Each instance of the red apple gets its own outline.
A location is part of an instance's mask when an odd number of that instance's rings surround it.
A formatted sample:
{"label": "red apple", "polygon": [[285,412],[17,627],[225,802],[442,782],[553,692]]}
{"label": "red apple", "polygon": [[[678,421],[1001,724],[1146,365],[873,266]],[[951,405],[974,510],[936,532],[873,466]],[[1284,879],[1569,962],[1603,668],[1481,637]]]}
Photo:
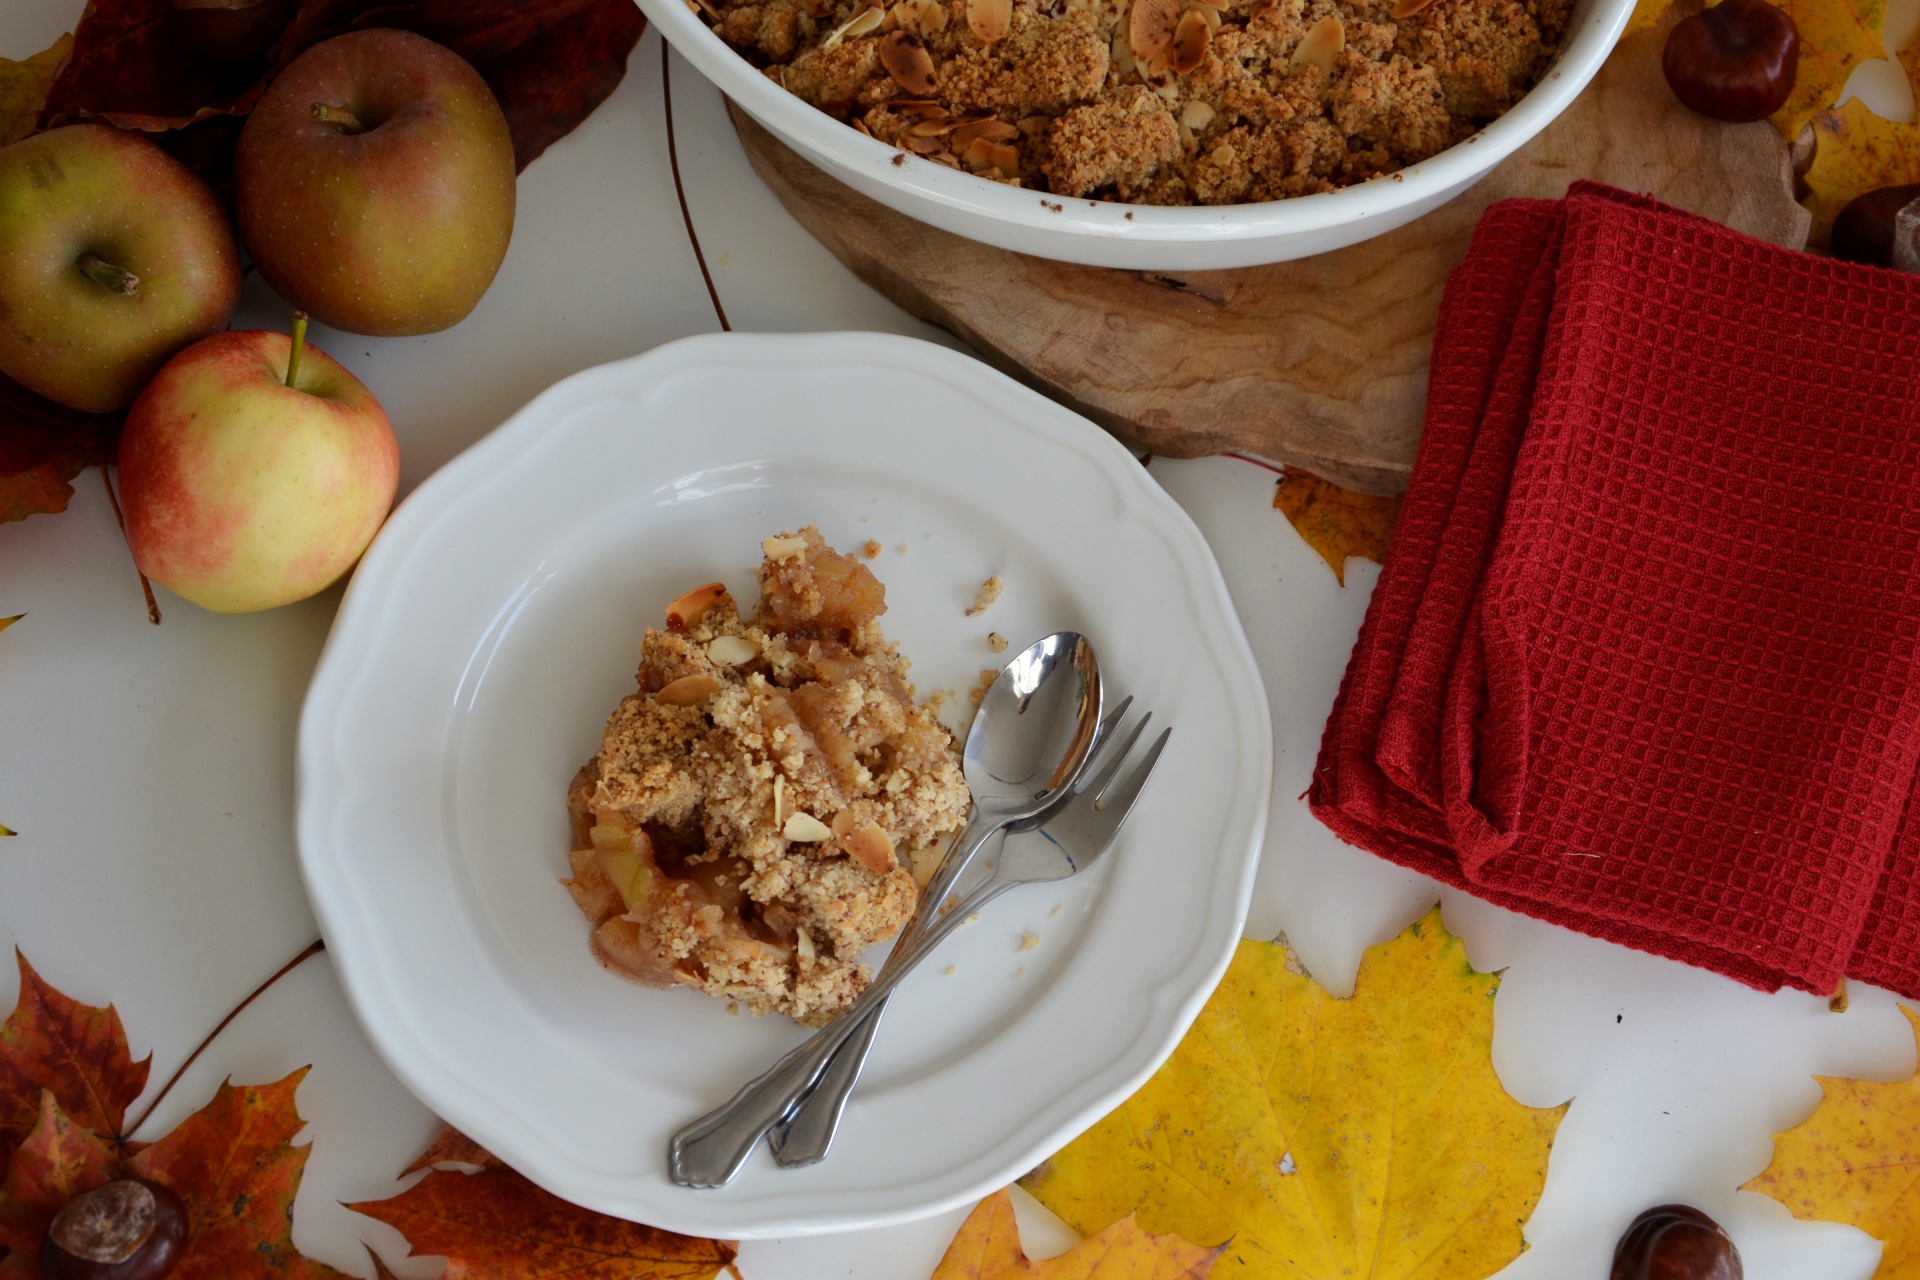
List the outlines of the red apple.
{"label": "red apple", "polygon": [[512,141],[503,115],[485,82],[464,60],[441,45],[403,30],[371,29],[337,37],[308,49],[279,75],[246,122],[234,160],[235,203],[241,233],[261,274],[284,298],[329,325],[361,334],[406,335],[443,330],[468,314],[488,288],[506,253],[514,218],[515,170]]}
{"label": "red apple", "polygon": [[129,411],[119,450],[119,475],[128,539],[141,572],[184,598],[215,612],[250,612],[305,599],[333,583],[356,563],[390,508],[397,488],[399,451],[387,417],[363,383],[317,348],[305,345],[303,316],[293,336],[268,331],[234,331],[204,339],[164,365]]}
{"label": "red apple", "polygon": [[51,130],[0,149],[0,371],[52,400],[93,413],[123,409],[167,358],[195,340],[224,328],[238,300],[241,278],[237,248],[225,212],[207,185],[145,137],[90,123]]}

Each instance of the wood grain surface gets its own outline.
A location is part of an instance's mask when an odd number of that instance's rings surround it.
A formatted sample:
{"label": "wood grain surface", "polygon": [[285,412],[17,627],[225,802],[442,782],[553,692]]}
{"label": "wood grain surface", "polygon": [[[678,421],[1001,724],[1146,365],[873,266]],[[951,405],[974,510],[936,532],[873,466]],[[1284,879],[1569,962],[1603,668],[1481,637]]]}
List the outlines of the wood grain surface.
{"label": "wood grain surface", "polygon": [[1625,37],[1590,87],[1550,126],[1463,196],[1404,227],[1351,247],[1299,261],[1229,271],[1145,273],[1078,266],[1008,252],[935,229],[858,194],[791,151],[730,102],[731,115],[755,170],[800,222],[863,279],[906,310],[953,331],[993,365],[1100,423],[1133,448],[1180,458],[1240,450],[1308,468],[1349,488],[1382,493],[1404,489],[1419,438],[1433,328],[1445,277],[1463,257],[1471,230],[1487,204],[1512,196],[1555,197],[1582,176],[1650,194],[1764,239],[1799,249],[1805,245],[1810,216],[1794,199],[1790,150],[1767,122],[1729,126],[1681,108],[1663,81],[1658,59],[1668,28],[1698,1],[1679,0],[1656,27]]}

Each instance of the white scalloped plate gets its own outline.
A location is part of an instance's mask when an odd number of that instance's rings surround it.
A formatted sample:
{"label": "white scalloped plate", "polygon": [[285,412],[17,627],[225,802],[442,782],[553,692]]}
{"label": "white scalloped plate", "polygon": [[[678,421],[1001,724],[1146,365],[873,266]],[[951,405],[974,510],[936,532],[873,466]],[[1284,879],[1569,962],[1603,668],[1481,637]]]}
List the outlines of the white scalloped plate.
{"label": "white scalloped plate", "polygon": [[[564,380],[427,481],[394,514],[352,580],[306,700],[300,732],[299,842],[306,881],[335,962],[366,1031],[397,1075],[439,1114],[553,1192],[591,1208],[691,1234],[752,1238],[872,1227],[931,1214],[975,1199],[1026,1171],[1129,1095],[1169,1054],[1229,962],[1246,909],[1272,784],[1271,727],[1258,673],[1211,553],[1193,524],[1127,451],[1091,424],[972,360],[930,344],[880,334],[695,337]],[[565,786],[632,682],[642,630],[685,587],[719,577],[750,600],[760,537],[813,520],[842,549],[877,539],[888,635],[913,657],[919,690],[965,689],[990,665],[989,626],[1017,643],[1066,626],[1093,637],[1109,679],[1175,727],[1170,746],[1130,825],[1102,865],[1072,881],[1007,894],[900,991],[830,1159],[808,1170],[779,1171],[763,1148],[729,1188],[691,1192],[667,1181],[664,1149],[672,1131],[720,1102],[805,1033],[782,1019],[744,1017],[697,993],[634,987],[602,971],[588,953],[586,924],[556,880],[566,869]],[[983,578],[1002,573],[1006,594],[985,618],[962,616]]]}

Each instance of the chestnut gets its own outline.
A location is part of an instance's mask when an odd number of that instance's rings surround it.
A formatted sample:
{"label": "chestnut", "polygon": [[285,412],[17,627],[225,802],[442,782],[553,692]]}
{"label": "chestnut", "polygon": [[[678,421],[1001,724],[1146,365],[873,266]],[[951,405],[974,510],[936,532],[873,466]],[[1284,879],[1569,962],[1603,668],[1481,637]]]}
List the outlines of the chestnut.
{"label": "chestnut", "polygon": [[1893,264],[1897,216],[1905,206],[1920,199],[1920,184],[1883,188],[1865,193],[1845,205],[1832,224],[1830,248],[1833,256],[1844,261],[1888,267]]}
{"label": "chestnut", "polygon": [[1795,84],[1800,43],[1797,27],[1791,15],[1764,0],[1726,0],[1682,20],[1670,31],[1661,61],[1667,81],[1680,102],[1699,114],[1733,123],[1760,120],[1784,105]]}
{"label": "chestnut", "polygon": [[176,1193],[159,1183],[141,1178],[122,1178],[71,1199],[55,1214],[42,1245],[39,1265],[45,1280],[160,1280],[174,1270],[186,1250],[188,1227],[186,1208]]}
{"label": "chestnut", "polygon": [[1609,1280],[1743,1280],[1743,1270],[1738,1250],[1722,1228],[1705,1213],[1686,1205],[1670,1204],[1649,1209],[1634,1219],[1616,1247]]}
{"label": "chestnut", "polygon": [[170,0],[166,13],[168,33],[177,49],[191,60],[217,72],[265,71],[268,52],[290,23],[296,9],[296,0]]}

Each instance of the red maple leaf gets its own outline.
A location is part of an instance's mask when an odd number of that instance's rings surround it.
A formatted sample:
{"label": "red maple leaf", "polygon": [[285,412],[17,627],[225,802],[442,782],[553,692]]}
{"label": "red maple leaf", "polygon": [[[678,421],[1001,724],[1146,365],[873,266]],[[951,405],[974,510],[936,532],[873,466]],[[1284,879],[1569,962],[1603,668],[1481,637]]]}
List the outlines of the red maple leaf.
{"label": "red maple leaf", "polygon": [[109,442],[117,435],[120,414],[90,415],[52,402],[0,374],[0,522],[23,519],[30,515],[63,511],[73,491],[69,482],[84,467],[102,462]]}
{"label": "red maple leaf", "polygon": [[449,1162],[482,1165],[476,1173],[436,1170],[407,1191],[392,1199],[349,1206],[401,1230],[416,1254],[439,1254],[448,1257],[442,1280],[706,1280],[723,1270],[736,1275],[737,1242],[690,1237],[592,1212],[549,1194],[453,1129],[448,1129],[415,1164]]}
{"label": "red maple leaf", "polygon": [[71,1198],[96,1188],[118,1177],[119,1159],[108,1144],[67,1116],[50,1091],[42,1091],[37,1123],[10,1163],[4,1181],[0,1183],[0,1280],[40,1280],[38,1254],[42,1238],[57,1211]]}
{"label": "red maple leaf", "polygon": [[109,1141],[119,1136],[128,1105],[141,1094],[147,1082],[151,1057],[134,1063],[116,1010],[82,1006],[45,983],[17,951],[20,974],[19,1002],[0,1029],[0,1176],[8,1170],[8,1159],[29,1134],[46,1123],[44,1092],[78,1126]]}

